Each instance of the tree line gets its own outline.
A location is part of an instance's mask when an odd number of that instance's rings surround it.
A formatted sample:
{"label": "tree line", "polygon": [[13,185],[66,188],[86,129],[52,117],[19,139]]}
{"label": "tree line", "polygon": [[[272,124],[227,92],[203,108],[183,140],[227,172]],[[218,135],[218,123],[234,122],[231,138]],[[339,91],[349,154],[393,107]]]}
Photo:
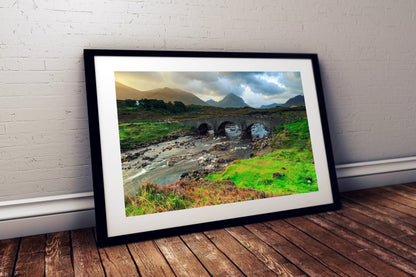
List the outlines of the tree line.
{"label": "tree line", "polygon": [[181,101],[175,101],[172,103],[171,101],[167,102],[162,100],[154,99],[146,99],[136,100],[129,99],[125,100],[117,100],[118,106],[121,107],[125,107],[132,108],[136,107],[140,109],[143,109],[148,111],[165,112],[173,114],[178,114],[198,109],[198,107],[193,105],[187,106]]}

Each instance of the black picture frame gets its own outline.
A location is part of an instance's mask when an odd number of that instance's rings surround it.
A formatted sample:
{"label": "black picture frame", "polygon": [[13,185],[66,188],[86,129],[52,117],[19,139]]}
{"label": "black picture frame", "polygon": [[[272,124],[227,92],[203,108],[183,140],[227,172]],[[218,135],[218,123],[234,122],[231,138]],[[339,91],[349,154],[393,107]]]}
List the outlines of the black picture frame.
{"label": "black picture frame", "polygon": [[[84,49],[84,58],[90,137],[93,183],[95,205],[97,240],[98,246],[104,246],[224,227],[244,224],[279,218],[333,210],[340,207],[337,183],[323,94],[318,58],[317,54],[277,53],[164,51],[118,50]],[[176,210],[126,217],[121,160],[120,139],[118,125],[115,77],[116,72],[269,72],[298,72],[301,78],[306,117],[309,128],[314,167],[316,172],[317,191],[281,196],[277,196],[228,204],[220,204],[207,207]]]}

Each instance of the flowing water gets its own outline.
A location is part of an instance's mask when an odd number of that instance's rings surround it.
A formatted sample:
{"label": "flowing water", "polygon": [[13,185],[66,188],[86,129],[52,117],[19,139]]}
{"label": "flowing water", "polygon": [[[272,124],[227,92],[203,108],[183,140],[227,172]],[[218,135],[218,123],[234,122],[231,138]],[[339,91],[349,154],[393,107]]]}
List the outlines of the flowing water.
{"label": "flowing water", "polygon": [[[216,137],[212,135],[200,137],[185,136],[169,141],[163,142],[146,147],[133,150],[123,153],[122,158],[123,177],[125,193],[133,193],[141,185],[147,182],[153,182],[159,185],[166,185],[180,180],[182,176],[197,171],[203,171],[207,172],[220,170],[236,159],[248,159],[252,150],[248,149],[250,140],[246,139],[241,139],[241,131],[236,125],[226,126],[226,137]],[[265,134],[260,127],[252,128],[252,137],[259,136]]]}

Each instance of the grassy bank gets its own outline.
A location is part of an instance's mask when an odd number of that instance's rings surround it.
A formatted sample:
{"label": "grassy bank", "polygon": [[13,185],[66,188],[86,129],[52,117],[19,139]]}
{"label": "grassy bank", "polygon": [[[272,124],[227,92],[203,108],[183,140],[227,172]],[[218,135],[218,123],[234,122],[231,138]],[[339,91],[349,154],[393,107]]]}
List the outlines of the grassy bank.
{"label": "grassy bank", "polygon": [[167,122],[147,121],[148,122],[125,123],[119,125],[120,144],[122,151],[132,149],[167,140],[174,139],[181,135],[184,130],[190,130],[193,128],[184,126],[180,126],[174,123]]}
{"label": "grassy bank", "polygon": [[141,107],[128,107],[118,104],[118,119],[120,123],[141,122],[147,121],[172,120],[172,121],[211,117],[215,117],[219,115],[225,116],[226,115],[265,115],[283,118],[298,119],[306,116],[305,107],[277,107],[269,109],[241,108],[223,108],[208,106],[196,106],[190,107],[184,112],[176,114],[160,110],[147,110]]}
{"label": "grassy bank", "polygon": [[318,190],[315,170],[309,136],[308,124],[306,118],[295,122],[278,126],[275,132],[271,145],[275,150],[271,153],[267,155],[246,160],[239,160],[235,161],[223,171],[211,174],[206,178],[214,180],[231,180],[239,187],[247,187],[275,195],[281,195],[302,193],[314,191]]}
{"label": "grassy bank", "polygon": [[126,216],[132,216],[191,208],[207,206],[237,202],[271,197],[272,195],[249,188],[243,188],[237,187],[232,181],[222,181],[204,180],[202,179],[197,181],[182,180],[166,186],[161,187],[153,183],[147,183],[141,186],[135,194],[129,194],[125,196]]}
{"label": "grassy bank", "polygon": [[[273,133],[270,145],[273,149],[270,153],[264,156],[256,156],[250,159],[233,161],[224,171],[217,172],[198,180],[182,180],[168,185],[162,186],[152,183],[140,185],[136,193],[125,195],[126,216],[131,216],[206,206],[258,199],[277,196],[310,192],[318,190],[316,175],[311,146],[307,119],[303,118],[294,122],[278,126]],[[120,139],[128,147],[139,144],[151,143],[166,138],[174,136],[183,131],[185,127],[166,122],[142,122],[134,123],[120,124]]]}

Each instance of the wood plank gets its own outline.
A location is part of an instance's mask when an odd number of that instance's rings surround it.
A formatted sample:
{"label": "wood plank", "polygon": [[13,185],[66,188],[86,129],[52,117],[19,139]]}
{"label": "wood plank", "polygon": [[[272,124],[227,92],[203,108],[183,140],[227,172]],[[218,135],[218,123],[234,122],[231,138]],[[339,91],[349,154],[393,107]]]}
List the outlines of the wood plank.
{"label": "wood plank", "polygon": [[132,243],[128,244],[128,248],[139,270],[139,272],[142,277],[163,276],[167,276],[171,277],[175,276],[175,275],[166,260],[153,241],[141,241],[143,242]]}
{"label": "wood plank", "polygon": [[179,237],[175,236],[176,237],[171,237],[159,239],[155,240],[156,244],[170,265],[175,274],[181,276],[209,276],[208,272],[204,268],[194,255]]}
{"label": "wood plank", "polygon": [[307,276],[301,270],[291,263],[284,257],[263,241],[247,229],[241,226],[236,227],[226,228],[226,232],[227,231],[245,247],[249,250],[259,259],[278,275],[281,276]]}
{"label": "wood plank", "polygon": [[74,276],[72,261],[71,260],[71,255],[70,232],[59,232],[57,233],[51,233],[47,234],[46,243],[45,269],[45,274],[48,276]]}
{"label": "wood plank", "polygon": [[103,267],[105,272],[107,276],[130,276],[134,277],[135,276],[139,276],[136,266],[128,250],[126,245],[115,245],[117,246],[103,247],[98,249]]}
{"label": "wood plank", "polygon": [[244,276],[231,261],[221,252],[212,244],[204,234],[200,233],[191,233],[193,234],[182,235],[181,237],[186,244],[197,257],[203,265],[212,276]]}
{"label": "wood plank", "polygon": [[96,244],[94,237],[93,230],[89,228],[90,229],[83,229],[71,231],[73,253],[74,271],[75,276],[105,276],[104,272],[98,252]]}
{"label": "wood plank", "polygon": [[[391,200],[408,206],[413,208],[416,208],[416,200],[408,197],[400,195],[397,190],[393,191],[391,191],[385,188],[381,187],[376,190],[374,189],[369,189],[369,192],[377,195],[381,197],[384,197]],[[413,215],[415,215],[416,217],[416,209],[415,209]]]}
{"label": "wood plank", "polygon": [[312,222],[302,217],[296,217],[284,220],[294,226],[333,250],[352,261],[355,264],[359,265],[376,276],[383,276],[387,277],[396,276],[409,276],[409,275],[384,262],[381,260],[357,247],[351,243],[332,233]]}
{"label": "wood plank", "polygon": [[416,218],[416,209],[392,200],[374,193],[369,193],[366,189],[366,191],[358,191],[348,192],[344,194],[347,196],[352,196],[353,200],[355,198],[365,197],[363,198],[367,201],[373,201],[380,205],[387,207]]}
{"label": "wood plank", "polygon": [[376,201],[374,199],[363,196],[359,197],[355,197],[347,194],[342,194],[341,199],[342,200],[344,201],[346,199],[352,202],[369,208],[381,213],[385,214],[389,216],[406,222],[411,225],[416,226],[416,217],[410,216],[406,214],[391,208],[390,207],[381,205]]}
{"label": "wood plank", "polygon": [[328,247],[318,242],[303,232],[284,221],[280,220],[281,221],[270,221],[266,223],[270,227],[288,240],[289,240],[304,251],[318,260],[323,264],[327,266],[341,276],[371,276],[370,273]]}
{"label": "wood plank", "polygon": [[400,184],[396,185],[392,185],[395,187],[400,188],[401,191],[405,191],[409,193],[416,194],[416,188],[414,187],[412,187],[406,184]]}
{"label": "wood plank", "polygon": [[416,262],[416,250],[396,240],[386,236],[366,226],[352,220],[348,218],[342,216],[334,212],[329,212],[320,215],[330,221],[345,228],[358,235],[381,246],[398,255],[413,262]]}
{"label": "wood plank", "polygon": [[223,229],[216,230],[208,231],[204,232],[207,236],[216,246],[219,249],[246,275],[255,276],[276,276],[276,274],[272,271],[254,255],[244,247],[227,232]]}
{"label": "wood plank", "polygon": [[411,183],[403,184],[404,185],[414,188],[416,188],[416,182]]}
{"label": "wood plank", "polygon": [[8,276],[12,276],[15,262],[16,261],[17,253],[19,247],[19,243],[20,239],[18,238],[13,238],[15,239],[10,239],[0,240],[0,277]]}
{"label": "wood plank", "polygon": [[416,189],[410,187],[398,185],[391,185],[393,186],[388,186],[382,187],[382,189],[387,191],[392,192],[407,198],[414,200],[416,200]]}
{"label": "wood plank", "polygon": [[372,218],[367,216],[363,214],[350,209],[345,209],[338,211],[338,215],[339,214],[369,227],[381,233],[391,237],[406,244],[412,244],[416,241],[416,237],[414,233],[408,234],[395,226]]}
{"label": "wood plank", "polygon": [[303,251],[286,239],[265,225],[261,223],[245,225],[246,228],[258,237],[269,245],[275,250],[283,256],[302,270],[302,271],[311,276],[339,276],[334,272],[325,266],[314,258]]}
{"label": "wood plank", "polygon": [[22,237],[21,241],[15,268],[14,276],[34,276],[32,277],[40,276],[44,276],[45,264],[45,251],[46,235],[35,235],[37,236]]}
{"label": "wood plank", "polygon": [[344,199],[342,204],[343,206],[343,211],[349,209],[350,209],[368,216],[374,219],[384,222],[397,228],[404,232],[405,234],[410,235],[414,235],[416,234],[416,230],[415,226],[403,221],[385,214],[369,208],[365,206],[358,204],[346,199]]}
{"label": "wood plank", "polygon": [[361,237],[350,231],[318,215],[311,215],[305,217],[309,220],[330,231],[340,237],[361,248],[359,251],[365,251],[394,266],[411,275],[416,276],[416,264],[409,261],[410,260],[405,259],[374,243]]}

